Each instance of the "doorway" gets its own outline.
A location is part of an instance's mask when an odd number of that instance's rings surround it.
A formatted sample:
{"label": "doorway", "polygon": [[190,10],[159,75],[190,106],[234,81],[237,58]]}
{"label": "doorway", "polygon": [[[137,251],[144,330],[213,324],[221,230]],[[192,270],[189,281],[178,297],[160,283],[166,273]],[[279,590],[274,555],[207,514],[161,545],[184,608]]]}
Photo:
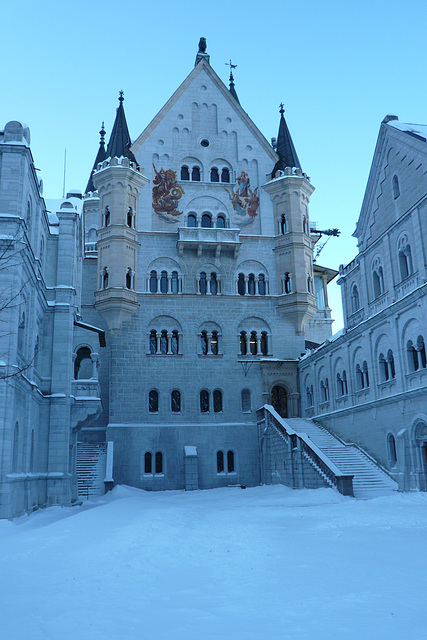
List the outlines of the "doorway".
{"label": "doorway", "polygon": [[271,394],[271,403],[273,407],[276,411],[282,418],[288,418],[287,401],[287,394],[286,389],[279,385],[273,387]]}

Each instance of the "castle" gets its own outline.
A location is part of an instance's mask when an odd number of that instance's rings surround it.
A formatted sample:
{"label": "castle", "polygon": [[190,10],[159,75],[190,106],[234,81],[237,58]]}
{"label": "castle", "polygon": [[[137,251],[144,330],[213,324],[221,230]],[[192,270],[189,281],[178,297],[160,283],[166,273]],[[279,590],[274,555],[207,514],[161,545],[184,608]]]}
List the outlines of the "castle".
{"label": "castle", "polygon": [[132,144],[125,116],[122,91],[108,145],[102,127],[100,145],[85,192],[69,192],[66,199],[46,205],[31,153],[29,128],[18,122],[9,122],[0,134],[0,267],[1,288],[0,365],[0,517],[10,517],[48,504],[70,504],[120,482],[149,490],[212,488],[230,485],[252,486],[264,482],[283,482],[292,486],[334,486],[344,493],[354,494],[353,471],[333,462],[334,451],[322,452],[320,432],[349,452],[342,440],[349,439],[370,453],[369,463],[390,488],[425,489],[427,433],[425,401],[425,255],[423,208],[427,199],[424,171],[425,137],[394,120],[383,121],[357,233],[361,253],[339,273],[346,313],[346,330],[333,342],[326,284],[338,273],[313,262],[313,249],[321,234],[310,224],[309,203],[314,187],[301,166],[281,106],[278,139],[269,144],[240,105],[232,74],[227,88],[211,67],[205,41],[201,39],[193,70],[138,138]]}

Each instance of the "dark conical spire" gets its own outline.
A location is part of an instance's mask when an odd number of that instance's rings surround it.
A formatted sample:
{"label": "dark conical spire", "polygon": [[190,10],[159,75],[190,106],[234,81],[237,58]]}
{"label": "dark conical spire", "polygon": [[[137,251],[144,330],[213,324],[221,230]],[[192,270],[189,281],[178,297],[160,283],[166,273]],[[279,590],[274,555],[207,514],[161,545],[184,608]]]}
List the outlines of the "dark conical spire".
{"label": "dark conical spire", "polygon": [[302,169],[284,116],[284,108],[282,102],[279,110],[281,115],[277,143],[276,151],[279,157],[279,158],[274,167],[272,174],[273,179],[278,170],[283,170],[287,167]]}
{"label": "dark conical spire", "polygon": [[95,191],[95,189],[92,178],[93,174],[97,167],[98,163],[102,162],[106,158],[105,141],[105,135],[104,122],[102,122],[102,126],[100,132],[100,144],[97,155],[95,160],[85,192],[86,193]]}
{"label": "dark conical spire", "polygon": [[239,99],[237,93],[235,89],[234,79],[232,71],[230,69],[229,87],[229,91],[230,93],[239,104],[240,104]]}
{"label": "dark conical spire", "polygon": [[124,97],[123,96],[123,91],[119,91],[119,106],[117,109],[116,116],[106,153],[106,157],[120,157],[124,156],[136,163],[136,159],[130,149],[131,144],[131,140],[127,124],[123,106]]}

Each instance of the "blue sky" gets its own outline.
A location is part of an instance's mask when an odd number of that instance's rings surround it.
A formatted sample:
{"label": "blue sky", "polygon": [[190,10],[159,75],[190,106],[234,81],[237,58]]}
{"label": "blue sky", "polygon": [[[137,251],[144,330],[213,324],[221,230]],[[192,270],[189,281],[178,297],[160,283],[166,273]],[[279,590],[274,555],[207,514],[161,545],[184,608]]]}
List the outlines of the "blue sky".
{"label": "blue sky", "polygon": [[[226,83],[228,78],[227,60],[236,64],[235,81],[241,104],[268,140],[277,134],[279,120],[278,105],[283,100],[287,121],[303,168],[317,187],[311,201],[311,219],[323,228],[339,227],[342,237],[328,241],[317,262],[333,268],[350,261],[357,251],[355,241],[351,236],[359,213],[380,123],[385,114],[395,113],[402,122],[426,123],[425,42],[424,34],[427,21],[427,3],[415,0],[406,4],[392,0],[303,1],[271,0],[267,3],[230,2],[153,2],[77,0],[71,3],[17,0],[2,7],[2,26],[0,44],[3,89],[0,104],[0,129],[10,120],[22,120],[30,126],[35,164],[41,169],[46,199],[62,195],[64,148],[67,152],[66,188],[84,189],[97,151],[101,121],[105,121],[108,136],[113,122],[119,89],[124,89],[126,114],[132,138],[137,137],[193,67],[199,36],[206,36],[212,65]],[[330,298],[336,330],[341,327],[339,287],[331,286]]]}

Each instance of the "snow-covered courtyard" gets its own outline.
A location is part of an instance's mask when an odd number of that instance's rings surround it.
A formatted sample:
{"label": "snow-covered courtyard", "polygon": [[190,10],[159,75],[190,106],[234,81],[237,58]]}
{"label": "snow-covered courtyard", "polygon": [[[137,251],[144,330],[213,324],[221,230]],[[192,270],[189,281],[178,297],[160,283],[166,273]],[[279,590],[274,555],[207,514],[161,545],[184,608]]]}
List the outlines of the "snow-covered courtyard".
{"label": "snow-covered courtyard", "polygon": [[294,491],[280,485],[247,489],[229,488],[206,491],[150,493],[122,486],[103,498],[76,508],[51,508],[11,522],[0,520],[0,636],[6,640],[120,640],[220,640],[424,640],[427,636],[425,601],[427,590],[427,494],[401,494],[364,501],[345,498],[330,489]]}

